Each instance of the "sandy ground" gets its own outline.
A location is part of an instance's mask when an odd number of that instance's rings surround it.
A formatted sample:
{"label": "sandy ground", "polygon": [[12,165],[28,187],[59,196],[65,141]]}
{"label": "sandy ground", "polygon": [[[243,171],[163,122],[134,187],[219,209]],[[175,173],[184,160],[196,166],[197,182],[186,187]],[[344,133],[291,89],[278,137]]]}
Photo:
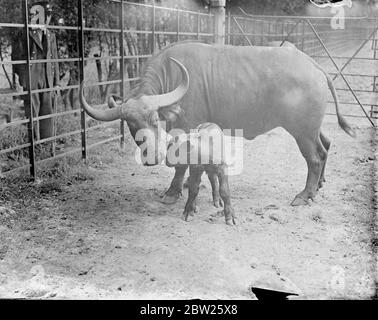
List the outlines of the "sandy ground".
{"label": "sandy ground", "polygon": [[174,171],[164,166],[152,167],[141,167],[133,160],[134,142],[128,140],[124,151],[120,151],[117,143],[103,146],[90,154],[96,161],[91,161],[90,170],[95,179],[65,184],[61,191],[29,194],[19,189],[20,201],[8,200],[5,189],[0,206],[4,206],[0,216],[0,298],[60,298],[171,299],[201,298],[256,299],[249,287],[255,285],[296,292],[304,299],[348,298],[367,299],[374,294],[374,275],[376,264],[374,255],[373,226],[375,219],[373,205],[373,152],[371,144],[373,133],[365,121],[355,124],[359,136],[353,140],[337,126],[334,117],[328,117],[323,126],[325,133],[332,141],[326,174],[327,183],[310,206],[292,207],[288,204],[304,186],[307,169],[293,138],[282,129],[277,129],[245,143],[243,174],[230,178],[232,201],[238,217],[238,226],[228,227],[211,202],[210,186],[206,177],[199,198],[200,211],[190,223],[180,220],[187,194],[186,189],[178,204],[168,206],[159,203],[159,193],[168,187]]}

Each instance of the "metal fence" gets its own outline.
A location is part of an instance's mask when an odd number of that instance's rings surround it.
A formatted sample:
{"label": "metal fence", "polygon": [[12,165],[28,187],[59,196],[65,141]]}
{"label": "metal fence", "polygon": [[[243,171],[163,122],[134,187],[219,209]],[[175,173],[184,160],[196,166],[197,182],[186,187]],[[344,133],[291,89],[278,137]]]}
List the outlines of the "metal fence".
{"label": "metal fence", "polygon": [[[9,69],[12,65],[54,62],[58,61],[61,66],[69,65],[70,72],[78,72],[76,80],[61,87],[61,91],[77,98],[79,83],[85,79],[87,83],[87,98],[97,107],[104,108],[104,97],[99,97],[104,90],[106,96],[113,92],[124,98],[127,92],[139,79],[139,73],[143,65],[148,58],[167,44],[181,40],[192,39],[213,43],[214,37],[213,15],[206,13],[163,7],[153,4],[142,4],[119,0],[113,0],[95,5],[91,0],[77,0],[77,7],[71,9],[73,14],[78,13],[76,18],[68,25],[50,25],[46,28],[54,31],[59,39],[59,33],[64,32],[67,40],[67,33],[77,42],[74,49],[58,59],[31,60],[29,51],[25,60],[13,61],[1,59],[0,64],[4,72],[12,73]],[[0,125],[0,174],[8,174],[29,169],[32,177],[37,176],[37,166],[54,159],[81,152],[82,159],[86,160],[90,149],[108,142],[119,140],[122,147],[125,140],[125,128],[124,121],[116,121],[109,123],[100,123],[89,118],[82,108],[67,110],[60,105],[52,114],[34,117],[32,111],[25,108],[25,113],[22,117]],[[25,36],[25,46],[29,47],[29,32],[31,28],[28,15],[28,0],[21,0],[20,23],[8,22],[0,22],[0,29],[4,30],[23,29]],[[58,130],[54,136],[39,140],[35,140],[34,129],[36,121],[53,118]],[[53,88],[35,90],[17,91],[11,88],[0,88],[0,105],[14,104],[14,98],[29,94],[29,101],[32,93],[54,91]],[[50,155],[43,152],[43,146],[48,143],[57,143],[57,151]],[[102,76],[110,73],[111,65],[116,67],[112,77]],[[114,130],[107,130],[119,126],[118,134],[114,135]],[[33,80],[28,74],[29,87]],[[103,70],[103,65],[109,66],[108,70]]]}
{"label": "metal fence", "polygon": [[[244,16],[227,16],[226,43],[234,45],[266,45],[272,41],[281,42],[285,40],[292,42],[301,50],[319,62],[333,78],[343,107],[343,112],[348,116],[366,118],[374,126],[378,116],[378,60],[378,19],[363,17],[345,18],[345,29],[335,29],[331,27],[332,17],[280,16],[262,16],[245,14]],[[330,107],[328,114],[335,114]],[[331,98],[328,102],[334,106]]]}
{"label": "metal fence", "polygon": [[[58,60],[30,60],[30,52],[25,60],[13,61],[1,58],[0,64],[4,72],[10,74],[12,65],[53,62],[58,61],[60,66],[69,70],[76,77],[71,77],[61,88],[73,105],[72,109],[67,109],[63,103],[58,104],[57,108],[53,114],[34,117],[31,111],[8,123],[0,123],[0,174],[10,174],[23,170],[29,170],[32,177],[36,177],[38,168],[43,164],[54,159],[77,153],[85,160],[90,149],[111,141],[119,141],[122,147],[125,140],[125,126],[123,121],[116,121],[109,123],[100,123],[88,117],[77,102],[78,84],[85,78],[87,85],[86,97],[90,102],[100,108],[106,108],[104,102],[108,95],[117,94],[125,98],[130,88],[137,83],[142,66],[151,55],[170,43],[182,40],[193,39],[211,43],[215,40],[214,16],[208,13],[161,7],[153,4],[143,4],[119,0],[110,0],[96,5],[90,0],[77,0],[76,7],[72,8],[72,19],[63,25],[54,24],[47,26],[60,38],[73,40],[72,48],[61,55]],[[226,43],[236,45],[265,45],[270,41],[281,41],[286,39],[314,58],[333,75],[344,107],[351,106],[349,116],[365,116],[372,122],[378,107],[378,79],[377,64],[378,54],[377,19],[347,19],[345,30],[333,30],[330,26],[329,18],[319,19],[304,17],[269,16],[226,16]],[[20,18],[16,21],[0,21],[0,31],[24,30],[26,47],[29,43],[28,0],[20,0]],[[0,114],[4,105],[15,105],[18,97],[38,92],[53,91],[54,89],[29,90],[23,91],[6,88],[0,87]],[[55,119],[57,130],[54,136],[41,140],[36,140],[34,136],[34,122],[49,118]],[[43,153],[43,146],[49,143],[56,143],[56,152],[52,154]],[[347,69],[360,62],[368,64],[366,68]],[[32,80],[29,74],[29,87]]]}

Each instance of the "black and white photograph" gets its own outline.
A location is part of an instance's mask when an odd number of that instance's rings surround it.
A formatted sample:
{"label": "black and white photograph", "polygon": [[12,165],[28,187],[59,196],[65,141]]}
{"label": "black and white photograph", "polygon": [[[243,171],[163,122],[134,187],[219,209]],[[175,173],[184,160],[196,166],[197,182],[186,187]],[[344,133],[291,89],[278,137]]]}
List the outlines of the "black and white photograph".
{"label": "black and white photograph", "polygon": [[[164,318],[203,314],[236,316],[240,310],[232,301],[279,300],[378,300],[378,129],[378,0],[0,0],[0,300],[102,300],[147,301],[135,314]],[[184,308],[158,306],[163,301],[188,301]]]}

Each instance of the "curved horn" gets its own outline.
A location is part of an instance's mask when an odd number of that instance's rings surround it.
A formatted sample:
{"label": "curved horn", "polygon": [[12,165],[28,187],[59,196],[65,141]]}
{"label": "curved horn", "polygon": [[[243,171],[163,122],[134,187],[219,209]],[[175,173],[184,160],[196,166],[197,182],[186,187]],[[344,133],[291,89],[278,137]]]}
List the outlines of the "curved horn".
{"label": "curved horn", "polygon": [[174,90],[168,93],[163,94],[159,95],[155,95],[143,96],[143,98],[151,107],[156,108],[168,106],[172,105],[176,103],[182,99],[185,95],[189,87],[189,75],[187,70],[185,66],[179,61],[171,57],[169,58],[176,63],[180,70],[182,74],[182,81],[180,85]]}
{"label": "curved horn", "polygon": [[102,110],[96,109],[90,106],[86,101],[84,97],[84,90],[85,86],[83,81],[80,86],[80,101],[85,111],[92,117],[97,120],[102,121],[111,121],[116,120],[121,118],[121,106],[117,106],[112,109],[104,110]]}

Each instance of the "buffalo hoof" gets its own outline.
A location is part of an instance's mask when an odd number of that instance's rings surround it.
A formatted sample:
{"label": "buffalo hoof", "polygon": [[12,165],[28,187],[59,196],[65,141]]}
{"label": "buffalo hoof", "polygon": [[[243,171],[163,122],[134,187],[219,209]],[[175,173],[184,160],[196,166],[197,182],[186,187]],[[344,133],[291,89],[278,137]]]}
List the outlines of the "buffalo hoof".
{"label": "buffalo hoof", "polygon": [[160,195],[161,199],[160,201],[164,204],[175,204],[181,196],[182,195],[181,192],[172,192],[166,191],[168,192],[164,192],[161,196]]}
{"label": "buffalo hoof", "polygon": [[224,210],[225,220],[226,224],[230,226],[236,225],[236,219],[235,214],[233,209],[232,208],[230,209],[226,209]]}
{"label": "buffalo hoof", "polygon": [[318,186],[318,190],[322,188],[325,182],[326,182],[325,179],[320,179],[322,180],[319,180]]}
{"label": "buffalo hoof", "polygon": [[218,208],[223,207],[223,201],[220,199],[214,199],[213,202],[214,207]]}
{"label": "buffalo hoof", "polygon": [[194,211],[191,211],[185,212],[185,210],[182,216],[182,219],[187,222],[189,222],[193,220],[194,216]]}
{"label": "buffalo hoof", "polygon": [[309,203],[309,201],[301,197],[298,196],[292,201],[291,206],[301,206],[308,205]]}
{"label": "buffalo hoof", "polygon": [[230,226],[233,226],[237,224],[236,221],[235,217],[233,217],[231,218],[226,220],[226,224]]}

